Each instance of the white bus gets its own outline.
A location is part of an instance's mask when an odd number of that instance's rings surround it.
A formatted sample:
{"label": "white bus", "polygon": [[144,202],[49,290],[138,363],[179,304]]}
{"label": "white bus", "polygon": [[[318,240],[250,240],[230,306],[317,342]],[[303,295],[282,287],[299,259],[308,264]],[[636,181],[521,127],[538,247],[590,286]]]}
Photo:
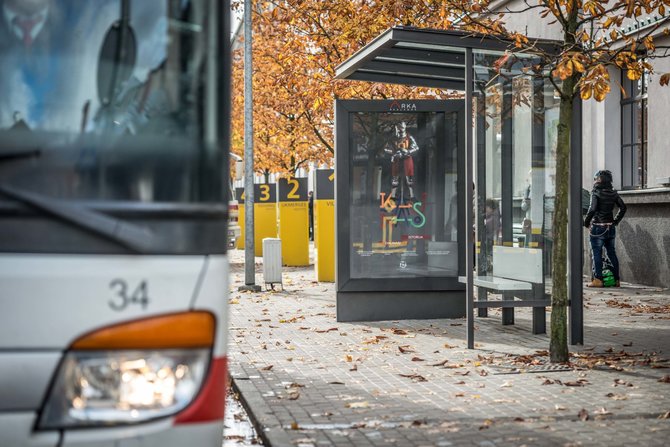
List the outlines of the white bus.
{"label": "white bus", "polygon": [[0,0],[0,446],[222,446],[226,372],[228,262],[226,258],[230,92],[229,1],[213,0]]}

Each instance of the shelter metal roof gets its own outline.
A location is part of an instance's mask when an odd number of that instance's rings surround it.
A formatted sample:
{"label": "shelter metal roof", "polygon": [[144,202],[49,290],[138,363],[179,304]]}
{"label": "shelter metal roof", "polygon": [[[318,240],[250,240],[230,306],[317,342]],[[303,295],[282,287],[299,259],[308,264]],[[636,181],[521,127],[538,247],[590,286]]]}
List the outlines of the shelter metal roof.
{"label": "shelter metal roof", "polygon": [[[336,68],[336,79],[342,79],[399,84],[460,90],[465,90],[465,52],[468,47],[480,51],[515,51],[512,42],[495,37],[454,30],[442,30],[395,27],[384,32]],[[550,50],[556,47],[559,42],[544,40],[535,42],[539,48]]]}

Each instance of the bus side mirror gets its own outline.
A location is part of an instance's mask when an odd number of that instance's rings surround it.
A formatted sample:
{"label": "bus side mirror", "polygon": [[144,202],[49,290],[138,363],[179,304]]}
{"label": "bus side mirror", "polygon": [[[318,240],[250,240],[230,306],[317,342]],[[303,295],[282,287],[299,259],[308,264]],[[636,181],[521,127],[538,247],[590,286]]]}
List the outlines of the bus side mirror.
{"label": "bus side mirror", "polygon": [[133,71],[135,65],[137,53],[137,47],[135,35],[127,20],[119,20],[112,25],[105,37],[100,51],[98,64],[97,79],[98,98],[103,106],[111,104],[121,87],[130,77]]}

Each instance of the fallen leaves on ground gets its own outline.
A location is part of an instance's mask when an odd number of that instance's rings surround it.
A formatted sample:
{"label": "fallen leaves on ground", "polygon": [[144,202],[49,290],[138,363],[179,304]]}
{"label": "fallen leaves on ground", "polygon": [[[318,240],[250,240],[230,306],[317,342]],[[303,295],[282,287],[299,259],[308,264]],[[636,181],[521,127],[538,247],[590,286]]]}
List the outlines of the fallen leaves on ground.
{"label": "fallen leaves on ground", "polygon": [[270,371],[273,367],[273,365],[268,365],[259,369],[265,371]]}
{"label": "fallen leaves on ground", "polygon": [[381,335],[377,335],[373,337],[365,340],[361,343],[366,344],[377,344],[381,341],[388,338],[388,337]]}
{"label": "fallen leaves on ground", "polygon": [[646,366],[654,368],[670,368],[670,362],[668,359],[659,357],[655,352],[627,352],[623,350],[616,352],[610,347],[603,353],[573,353],[572,365],[576,367],[589,369],[602,368],[611,369],[621,371],[627,368],[638,366]]}
{"label": "fallen leaves on ground", "polygon": [[578,415],[579,420],[584,421],[590,420],[589,419],[589,414],[587,410],[585,409],[581,409],[578,414],[577,417]]}
{"label": "fallen leaves on ground", "polygon": [[663,314],[670,314],[670,305],[666,304],[664,305],[654,306],[649,304],[639,303],[635,304],[631,304],[625,301],[614,299],[610,299],[605,301],[605,303],[608,307],[624,309],[630,309],[632,313],[640,313]]}
{"label": "fallen leaves on ground", "polygon": [[665,376],[659,379],[658,378],[658,382],[666,383],[670,383],[670,375],[668,375],[666,374]]}
{"label": "fallen leaves on ground", "polygon": [[483,424],[484,425],[479,426],[479,430],[482,430],[490,428],[494,423],[494,421],[490,419],[486,419]]}
{"label": "fallen leaves on ground", "polygon": [[444,431],[454,433],[452,432],[457,432],[461,429],[458,427],[458,423],[448,421],[446,422],[441,423],[439,427]]}
{"label": "fallen leaves on ground", "polygon": [[368,401],[362,401],[361,402],[357,402],[347,403],[345,405],[346,408],[356,409],[367,408],[370,406]]}
{"label": "fallen leaves on ground", "polygon": [[409,378],[414,382],[427,382],[428,380],[424,377],[418,374],[414,373],[415,374],[399,374],[399,376],[407,378]]}
{"label": "fallen leaves on ground", "polygon": [[407,353],[411,353],[415,352],[413,348],[411,346],[407,345],[402,345],[404,346],[398,346],[399,351],[404,354]]}
{"label": "fallen leaves on ground", "polygon": [[304,320],[305,318],[305,317],[301,315],[299,316],[295,316],[291,318],[287,319],[281,319],[280,318],[279,323],[296,323],[296,322]]}

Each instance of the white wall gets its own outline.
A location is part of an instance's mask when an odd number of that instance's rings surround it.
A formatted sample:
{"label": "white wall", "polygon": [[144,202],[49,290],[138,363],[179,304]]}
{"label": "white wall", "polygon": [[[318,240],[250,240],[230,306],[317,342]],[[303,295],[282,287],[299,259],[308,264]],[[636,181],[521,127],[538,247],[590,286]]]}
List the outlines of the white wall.
{"label": "white wall", "polygon": [[604,101],[599,103],[593,99],[583,102],[582,125],[582,150],[583,158],[582,181],[583,187],[589,190],[593,179],[593,175],[597,170],[608,169],[613,173],[615,188],[620,189],[621,185],[621,116],[620,109],[621,93],[619,87],[621,76],[619,69],[610,69],[611,91]]}
{"label": "white wall", "polygon": [[[520,32],[530,37],[549,39],[562,40],[562,35],[560,26],[550,24],[554,19],[551,14],[544,19],[539,16],[539,9],[533,9],[523,13],[510,13],[505,19],[505,25],[508,30]],[[501,12],[514,11],[520,11],[528,8],[528,4],[536,5],[536,1],[529,2],[522,0],[503,0],[496,2],[492,2],[491,9]]]}
{"label": "white wall", "polygon": [[[648,111],[649,115],[648,126],[648,158],[647,167],[649,187],[658,186],[656,178],[670,176],[670,86],[659,86],[659,79],[662,74],[670,72],[670,57],[652,60],[656,72],[651,78],[648,88]],[[657,46],[670,45],[670,38],[656,41]]]}

